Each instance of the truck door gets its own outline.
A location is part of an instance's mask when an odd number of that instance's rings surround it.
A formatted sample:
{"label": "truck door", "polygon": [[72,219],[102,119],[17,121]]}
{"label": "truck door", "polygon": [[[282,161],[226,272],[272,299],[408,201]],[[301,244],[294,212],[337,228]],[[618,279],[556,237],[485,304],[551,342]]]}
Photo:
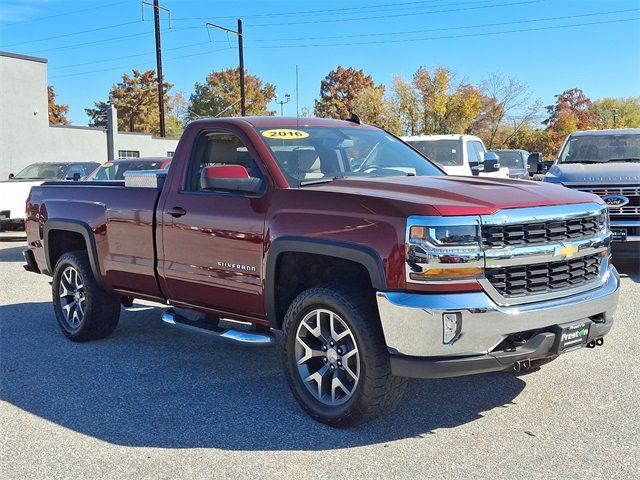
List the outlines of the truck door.
{"label": "truck door", "polygon": [[[171,183],[166,197],[159,207],[162,232],[158,266],[163,288],[171,300],[229,312],[240,310],[264,316],[264,303],[262,297],[262,268],[264,228],[267,201],[270,191],[266,174],[256,160],[257,155],[249,143],[230,131],[216,130],[203,130],[196,138],[189,158],[179,164],[182,171]],[[258,187],[251,192],[246,188],[251,182]]]}

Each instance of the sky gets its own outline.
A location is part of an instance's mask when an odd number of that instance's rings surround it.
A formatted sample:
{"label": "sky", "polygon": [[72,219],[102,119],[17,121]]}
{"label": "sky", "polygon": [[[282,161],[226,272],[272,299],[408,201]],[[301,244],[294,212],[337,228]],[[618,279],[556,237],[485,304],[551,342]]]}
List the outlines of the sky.
{"label": "sky", "polygon": [[[554,94],[580,86],[590,98],[640,96],[640,0],[377,0],[365,1],[343,0],[259,0],[163,0],[160,4],[171,12],[161,14],[164,81],[174,84],[172,92],[183,91],[188,98],[196,82],[202,82],[209,72],[238,66],[237,38],[218,30],[205,28],[206,21],[236,29],[236,18],[244,19],[245,69],[275,86],[281,100],[289,92],[292,100],[283,107],[285,115],[296,115],[296,107],[313,109],[323,76],[339,65],[363,69],[378,84],[390,85],[394,74],[410,78],[418,68],[450,67],[458,80],[479,84],[490,71],[517,78],[530,86],[531,98],[552,104]],[[99,100],[106,100],[111,86],[133,68],[155,69],[155,47],[152,7],[141,7],[141,0],[0,0],[0,50],[48,58],[48,84],[55,86],[59,102],[70,106],[68,117],[74,125],[87,125],[88,119],[83,110]],[[281,106],[271,103],[271,109],[279,111]],[[296,97],[296,65],[298,69],[298,88]]]}

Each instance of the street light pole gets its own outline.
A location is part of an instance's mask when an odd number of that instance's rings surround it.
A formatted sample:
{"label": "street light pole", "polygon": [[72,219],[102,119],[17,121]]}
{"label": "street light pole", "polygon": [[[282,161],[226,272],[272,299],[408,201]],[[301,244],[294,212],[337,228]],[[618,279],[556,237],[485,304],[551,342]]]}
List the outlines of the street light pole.
{"label": "street light pole", "polygon": [[214,27],[235,35],[238,37],[239,60],[240,92],[240,97],[241,116],[246,116],[246,105],[245,82],[243,47],[243,42],[242,19],[237,20],[238,29],[237,31],[215,24],[207,22],[204,27]]}
{"label": "street light pole", "polygon": [[283,105],[289,102],[290,98],[290,94],[288,93],[286,94],[285,95],[285,100],[281,101],[276,101],[276,103],[278,103],[280,105],[281,117],[283,116]]}

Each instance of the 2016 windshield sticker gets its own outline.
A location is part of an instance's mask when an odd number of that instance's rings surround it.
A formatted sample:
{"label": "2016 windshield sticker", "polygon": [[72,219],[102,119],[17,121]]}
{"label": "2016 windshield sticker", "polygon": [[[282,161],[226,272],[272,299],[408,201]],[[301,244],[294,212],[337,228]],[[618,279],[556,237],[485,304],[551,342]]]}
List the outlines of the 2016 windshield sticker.
{"label": "2016 windshield sticker", "polygon": [[279,139],[283,140],[287,140],[307,138],[309,135],[309,133],[303,131],[292,129],[270,129],[262,132],[262,136],[269,138]]}

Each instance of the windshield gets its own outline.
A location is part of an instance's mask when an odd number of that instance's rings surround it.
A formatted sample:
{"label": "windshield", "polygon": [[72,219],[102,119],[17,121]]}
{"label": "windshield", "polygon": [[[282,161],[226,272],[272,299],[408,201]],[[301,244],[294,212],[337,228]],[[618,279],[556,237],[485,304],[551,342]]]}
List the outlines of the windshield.
{"label": "windshield", "polygon": [[127,171],[152,170],[156,170],[161,168],[163,161],[146,162],[131,160],[133,161],[115,162],[108,162],[102,165],[87,178],[87,180],[94,181],[124,180],[124,173]]}
{"label": "windshield", "polygon": [[40,164],[33,164],[26,167],[13,177],[15,179],[60,179],[64,177],[64,173],[68,164],[42,163]]}
{"label": "windshield", "polygon": [[497,150],[496,152],[499,157],[499,162],[502,167],[506,167],[510,169],[525,169],[525,159],[530,155],[525,152],[524,155],[519,151]]}
{"label": "windshield", "polygon": [[605,163],[611,161],[640,161],[640,134],[609,134],[577,136],[570,137],[566,143],[560,155],[559,163]]}
{"label": "windshield", "polygon": [[381,130],[353,128],[323,127],[301,127],[297,129],[259,129],[258,131],[273,154],[282,170],[288,178],[290,184],[297,186],[328,181],[339,177],[360,178],[391,176],[424,175],[444,175],[441,171],[422,156],[398,139]]}
{"label": "windshield", "polygon": [[428,158],[438,164],[444,166],[461,166],[463,163],[461,148],[461,142],[457,140],[444,140],[422,141],[409,141],[408,143],[410,144]]}

